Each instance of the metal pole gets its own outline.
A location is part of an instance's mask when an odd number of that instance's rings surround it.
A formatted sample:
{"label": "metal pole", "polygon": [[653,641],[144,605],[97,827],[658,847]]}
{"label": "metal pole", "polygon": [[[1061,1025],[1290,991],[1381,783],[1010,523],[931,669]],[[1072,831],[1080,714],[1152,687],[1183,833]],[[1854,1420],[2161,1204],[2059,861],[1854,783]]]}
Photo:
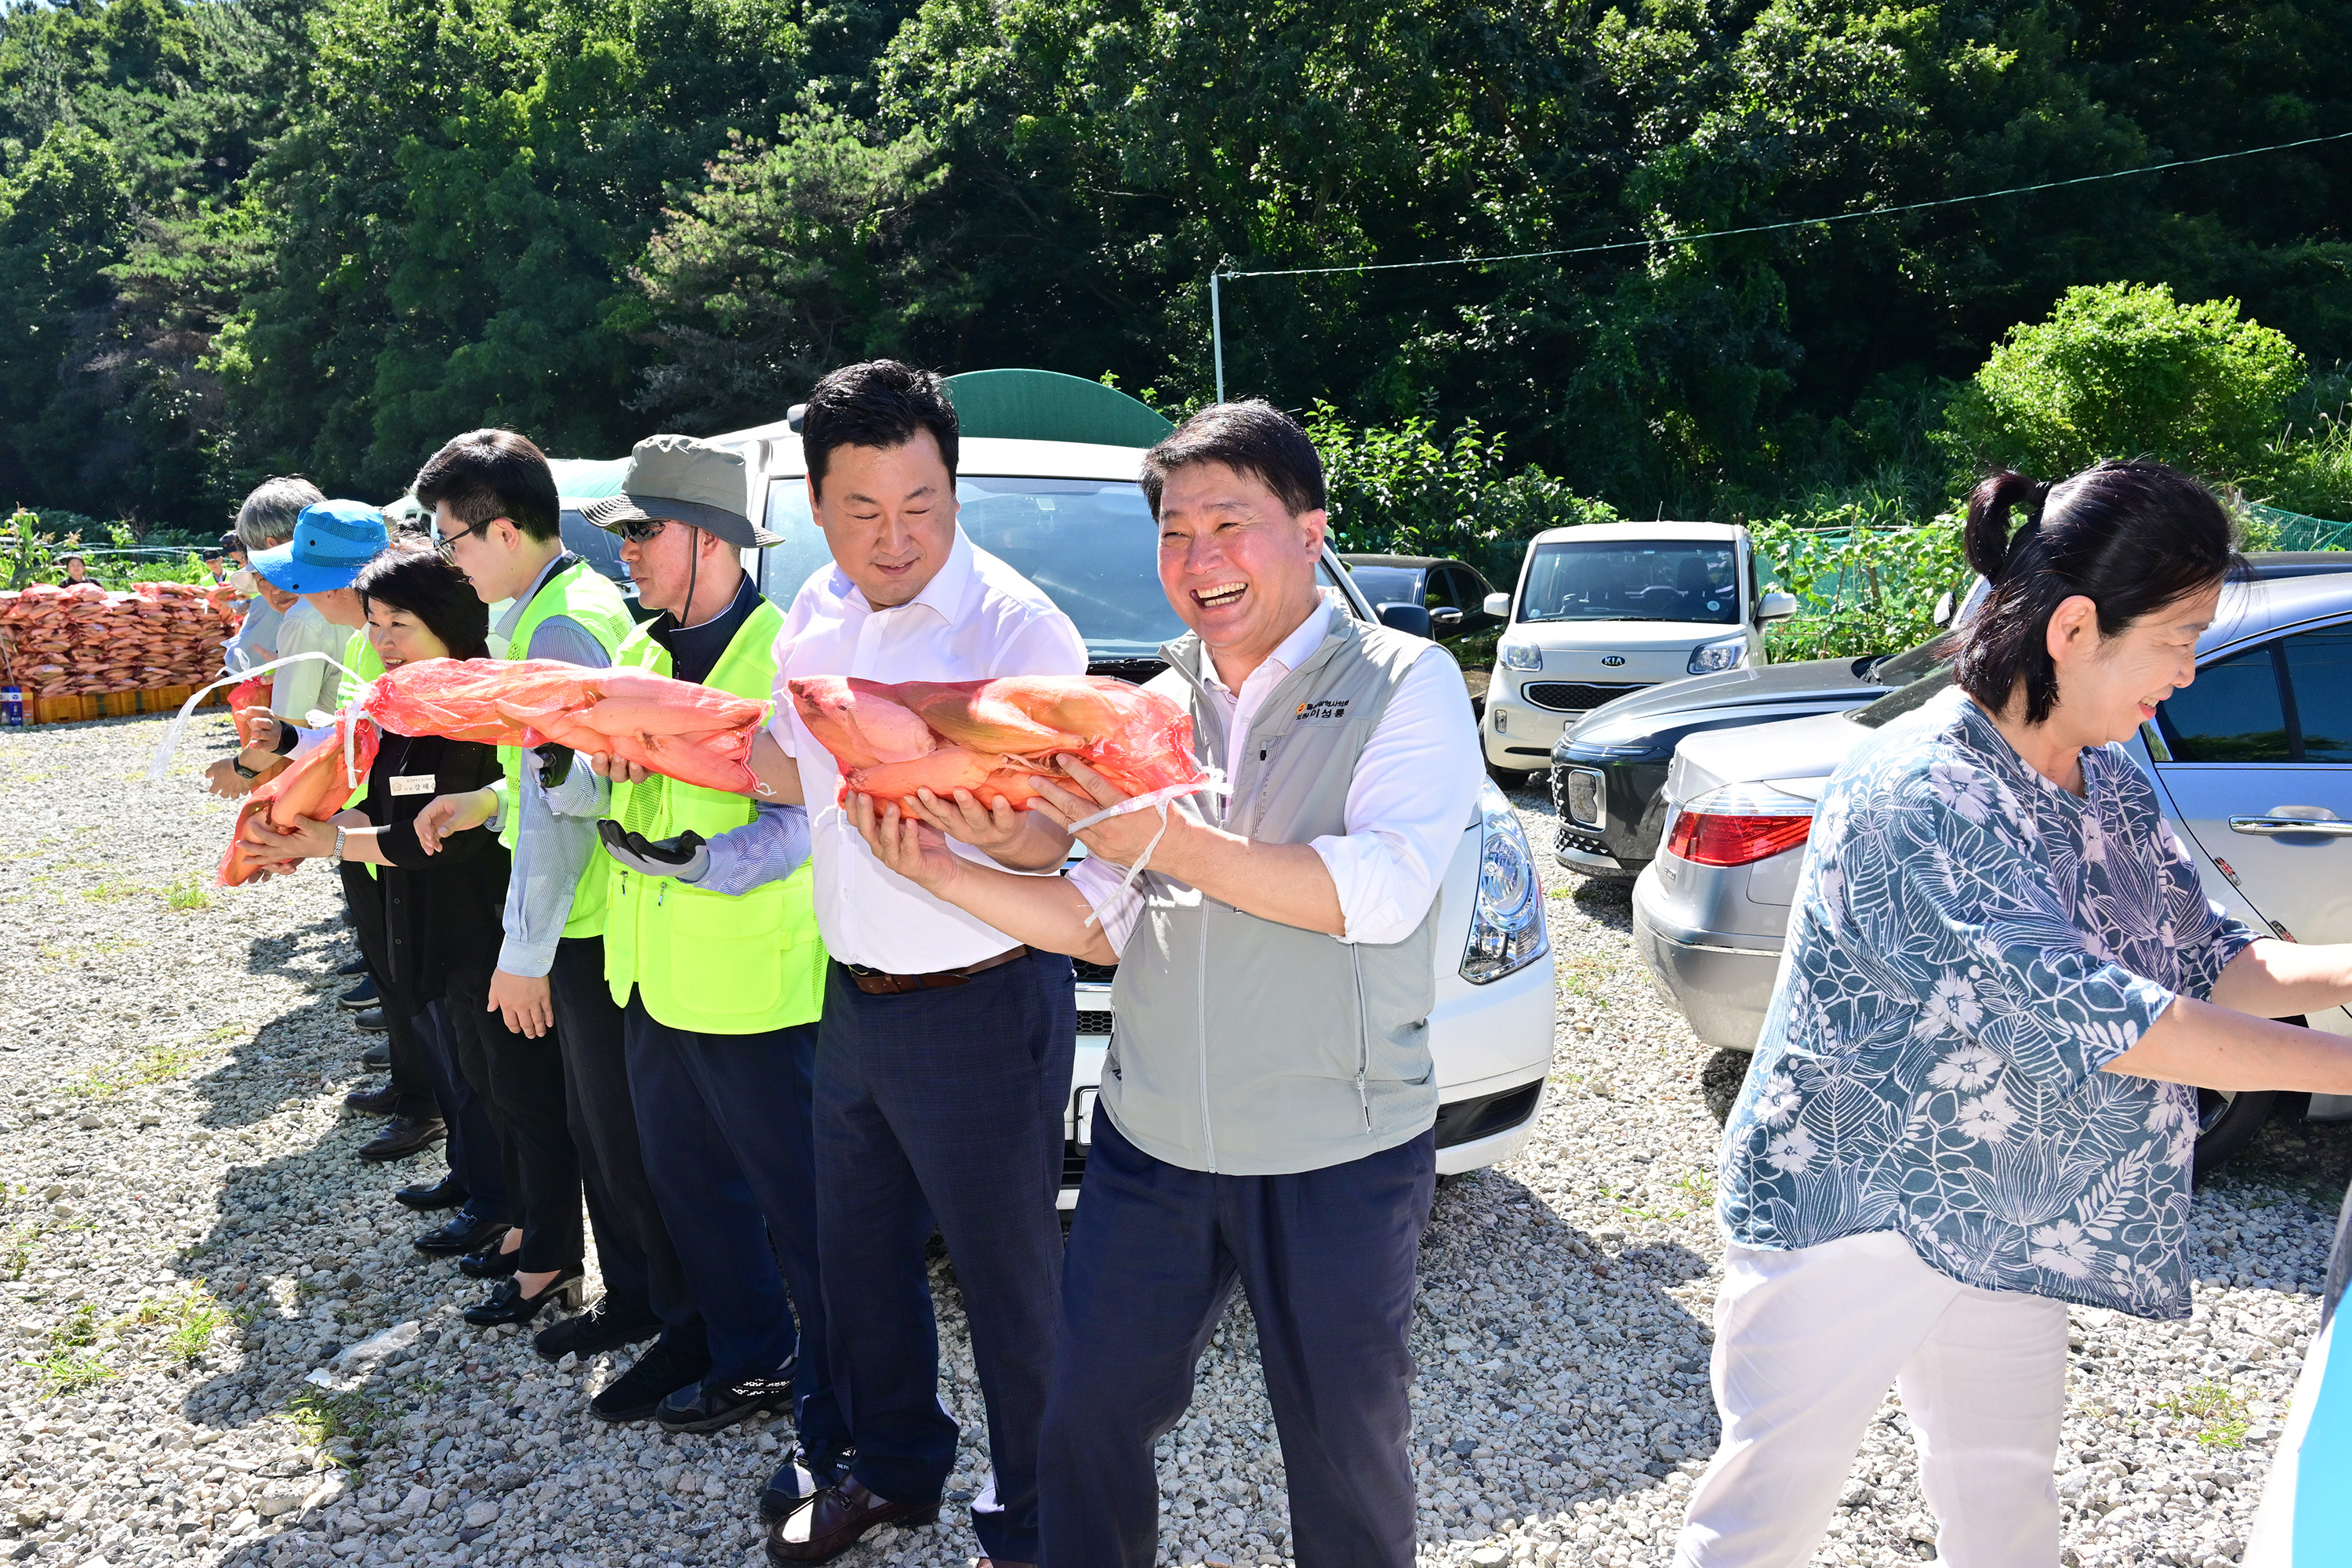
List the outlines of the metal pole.
{"label": "metal pole", "polygon": [[1214,368],[1216,401],[1220,404],[1225,402],[1225,381],[1223,359],[1220,288],[1221,263],[1212,270],[1210,281],[1213,325],[1213,351]]}

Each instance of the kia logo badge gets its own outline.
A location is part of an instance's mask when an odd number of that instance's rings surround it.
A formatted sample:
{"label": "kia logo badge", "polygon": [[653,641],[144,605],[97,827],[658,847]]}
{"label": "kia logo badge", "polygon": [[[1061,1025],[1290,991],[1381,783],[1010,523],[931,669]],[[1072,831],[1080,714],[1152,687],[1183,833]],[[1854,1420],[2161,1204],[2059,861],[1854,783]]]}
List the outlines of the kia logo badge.
{"label": "kia logo badge", "polygon": [[1606,655],[1599,661],[1605,667],[1622,667],[1626,662],[1626,658],[1620,655]]}

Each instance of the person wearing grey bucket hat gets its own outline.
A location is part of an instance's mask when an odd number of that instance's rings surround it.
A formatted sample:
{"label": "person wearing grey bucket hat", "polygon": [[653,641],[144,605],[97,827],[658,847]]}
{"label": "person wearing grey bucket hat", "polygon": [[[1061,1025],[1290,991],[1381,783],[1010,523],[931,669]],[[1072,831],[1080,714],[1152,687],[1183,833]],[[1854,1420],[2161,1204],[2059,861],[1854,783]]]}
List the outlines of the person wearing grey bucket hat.
{"label": "person wearing grey bucket hat", "polygon": [[[846,1426],[832,1389],[815,1243],[813,1073],[824,955],[809,887],[807,814],[801,808],[683,784],[597,756],[590,769],[614,779],[608,819],[598,824],[608,858],[606,975],[614,1000],[624,1006],[629,1076],[644,1134],[644,1163],[707,1330],[710,1366],[700,1381],[667,1392],[653,1415],[669,1431],[709,1431],[788,1407],[803,1447],[831,1456],[846,1446]],[[643,605],[660,611],[623,643],[614,662],[761,700],[771,692],[781,616],[743,567],[741,550],[775,541],[746,516],[747,472],[740,453],[702,440],[663,434],[636,444],[619,496],[582,509],[590,521],[616,533]]]}

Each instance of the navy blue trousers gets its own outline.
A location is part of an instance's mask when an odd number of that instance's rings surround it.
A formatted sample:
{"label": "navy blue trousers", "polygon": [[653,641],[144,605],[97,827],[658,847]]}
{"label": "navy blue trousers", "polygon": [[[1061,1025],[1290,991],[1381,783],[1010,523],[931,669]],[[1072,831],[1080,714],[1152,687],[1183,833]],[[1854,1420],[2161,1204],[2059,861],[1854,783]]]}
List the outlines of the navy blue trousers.
{"label": "navy blue trousers", "polygon": [[813,1024],[737,1037],[673,1029],[651,1016],[634,990],[625,1014],[628,1062],[647,1175],[704,1323],[712,1363],[706,1381],[719,1384],[777,1374],[793,1361],[795,1426],[811,1458],[822,1466],[836,1461],[847,1447],[847,1430],[832,1389],[815,1218],[813,1092],[817,1026]]}
{"label": "navy blue trousers", "polygon": [[1191,1403],[1197,1363],[1237,1283],[1249,1300],[1286,1473],[1293,1552],[1299,1568],[1409,1568],[1414,1558],[1416,1509],[1409,1448],[1412,1362],[1407,1347],[1421,1235],[1430,1213],[1434,1182],[1434,1133],[1349,1163],[1278,1176],[1223,1176],[1169,1164],[1137,1150],[1099,1107],[1066,1260],[1061,1338],[1041,1443],[1045,1568],[1147,1568],[1157,1560],[1159,1494],[1152,1449]]}
{"label": "navy blue trousers", "polygon": [[431,1092],[448,1130],[446,1151],[450,1170],[468,1196],[462,1211],[472,1219],[512,1221],[504,1184],[500,1151],[488,1108],[463,1075],[457,1059],[455,1040],[445,1001],[435,1001],[416,1016],[412,1026],[421,1047],[420,1059]]}
{"label": "navy blue trousers", "polygon": [[639,1324],[660,1321],[666,1344],[699,1350],[705,1331],[645,1170],[635,1107],[628,1071],[623,1009],[613,1002],[605,976],[602,937],[562,938],[550,974],[551,1000],[564,1065],[567,1121],[579,1155],[585,1201],[604,1287],[602,1307],[618,1322]]}
{"label": "navy blue trousers", "polygon": [[1038,1436],[1054,1352],[1062,1247],[1056,1210],[1076,1023],[1069,959],[1035,953],[978,974],[963,985],[877,997],[858,991],[840,963],[830,965],[816,1067],[818,1229],[837,1386],[857,1452],[852,1474],[884,1499],[919,1505],[939,1499],[953,1467],[960,1427],[940,1397],[938,1342],[925,1252],[935,1218],[953,1261],[986,1409],[993,1482],[972,1503],[975,1535],[992,1559],[1038,1561]]}

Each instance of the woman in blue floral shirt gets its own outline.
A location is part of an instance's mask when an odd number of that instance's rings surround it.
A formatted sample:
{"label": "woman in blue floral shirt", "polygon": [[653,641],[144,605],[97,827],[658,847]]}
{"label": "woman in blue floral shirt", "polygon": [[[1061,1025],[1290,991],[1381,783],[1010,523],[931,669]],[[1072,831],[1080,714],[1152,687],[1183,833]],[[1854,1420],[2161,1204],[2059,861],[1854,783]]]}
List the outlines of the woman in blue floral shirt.
{"label": "woman in blue floral shirt", "polygon": [[2189,1312],[2185,1239],[2197,1117],[2192,1088],[2352,1092],[2352,1043],[2272,1020],[2352,1000],[2352,950],[2260,940],[2210,902],[2147,781],[2120,746],[2194,670],[2195,651],[2234,561],[2227,514],[2195,480],[2156,463],[2105,463],[2053,487],[1999,473],[1972,495],[1965,544],[1991,594],[1964,631],[1951,689],[1883,732],[1840,768],[1821,799],[1775,997],[1725,1142],[1719,1212],[1729,1237],[1713,1368],[1724,1438],[1696,1493],[1676,1560],[1685,1568],[1800,1564],[1811,1559],[1865,1426],[1893,1381],[1918,1435],[1922,1488],[1939,1521],[1939,1557],[1959,1568],[2056,1563],[2059,1519],[2052,1476],[2064,1400],[2067,1301],[2170,1319]]}

